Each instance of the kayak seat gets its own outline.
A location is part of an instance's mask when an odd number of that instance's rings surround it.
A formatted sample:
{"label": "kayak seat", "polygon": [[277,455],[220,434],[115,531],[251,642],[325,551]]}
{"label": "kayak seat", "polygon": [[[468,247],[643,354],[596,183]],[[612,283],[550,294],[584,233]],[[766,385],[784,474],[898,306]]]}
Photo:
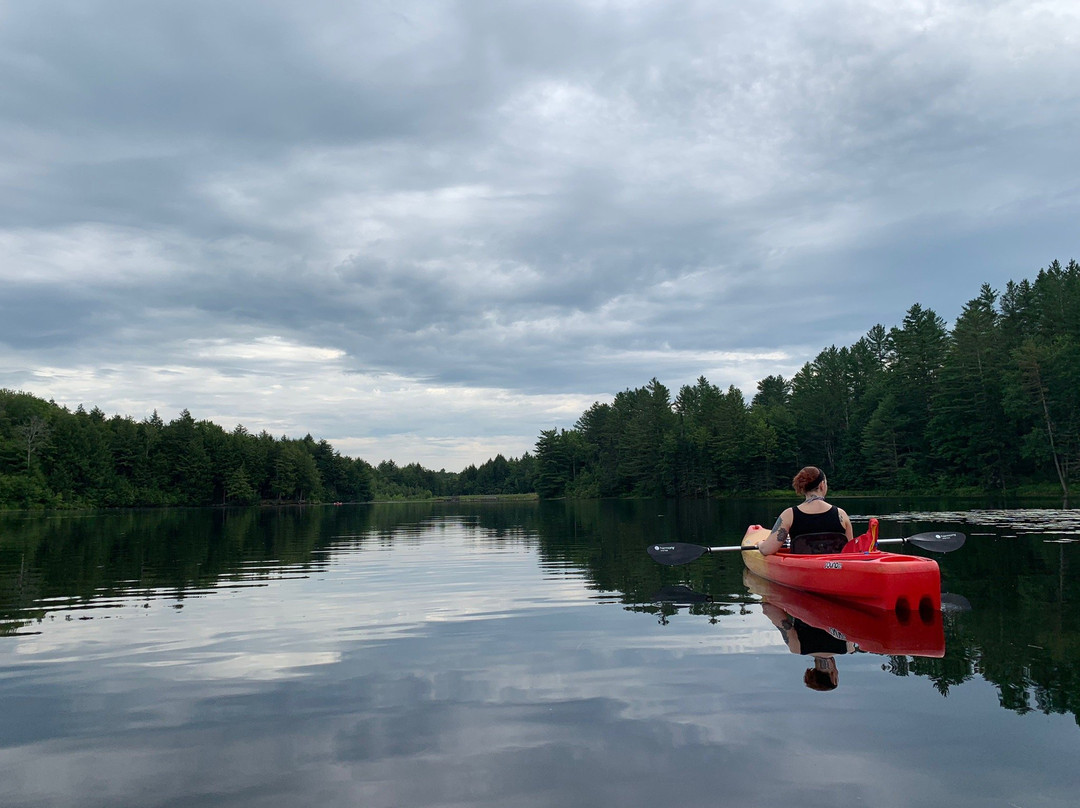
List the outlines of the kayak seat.
{"label": "kayak seat", "polygon": [[792,538],[789,550],[790,554],[831,554],[843,552],[848,540],[844,533],[825,533],[805,534]]}

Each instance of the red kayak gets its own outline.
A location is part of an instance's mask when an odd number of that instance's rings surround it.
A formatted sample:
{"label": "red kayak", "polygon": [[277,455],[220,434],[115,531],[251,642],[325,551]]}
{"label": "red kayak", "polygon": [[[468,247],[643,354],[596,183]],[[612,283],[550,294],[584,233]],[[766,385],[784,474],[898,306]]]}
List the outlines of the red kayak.
{"label": "red kayak", "polygon": [[[941,603],[940,571],[936,562],[927,558],[885,552],[875,549],[862,552],[860,543],[865,537],[850,543],[844,552],[819,554],[795,554],[784,550],[766,557],[754,549],[741,552],[747,568],[760,577],[792,588],[873,608],[893,610],[902,615],[916,611],[923,613],[940,611]],[[766,537],[770,531],[758,525],[753,525],[747,530],[741,546],[755,545]]]}

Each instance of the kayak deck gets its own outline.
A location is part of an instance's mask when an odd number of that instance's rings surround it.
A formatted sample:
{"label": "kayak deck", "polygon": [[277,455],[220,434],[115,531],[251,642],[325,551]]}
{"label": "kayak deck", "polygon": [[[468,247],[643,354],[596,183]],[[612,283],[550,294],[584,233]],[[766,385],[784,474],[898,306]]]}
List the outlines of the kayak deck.
{"label": "kayak deck", "polygon": [[[923,613],[940,611],[941,601],[940,573],[937,563],[931,559],[879,551],[802,555],[782,551],[766,557],[754,549],[741,552],[747,569],[760,577],[789,587],[874,608],[893,610],[900,616],[916,611]],[[766,537],[770,531],[754,524],[743,537],[742,546],[754,545]]]}

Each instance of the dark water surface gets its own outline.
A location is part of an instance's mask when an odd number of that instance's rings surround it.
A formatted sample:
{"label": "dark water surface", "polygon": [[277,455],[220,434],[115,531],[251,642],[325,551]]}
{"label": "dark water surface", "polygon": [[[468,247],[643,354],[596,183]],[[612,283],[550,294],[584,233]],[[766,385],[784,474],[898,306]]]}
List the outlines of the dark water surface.
{"label": "dark water surface", "polygon": [[652,541],[736,544],[747,523],[771,523],[780,505],[763,501],[681,504],[647,502],[381,505],[272,510],[195,510],[0,518],[0,800],[2,806],[583,806],[1075,806],[1080,800],[1080,541],[1080,510],[992,510],[957,502],[851,500],[844,503],[859,528],[869,514],[882,517],[882,538],[958,528],[970,537],[964,549],[940,558],[944,588],[961,605],[927,623],[874,628],[890,651],[916,635],[944,637],[944,656],[856,653],[837,657],[839,687],[820,693],[802,684],[809,658],[791,653],[758,596],[747,589],[739,554],[713,555],[679,568],[658,567],[643,550]]}

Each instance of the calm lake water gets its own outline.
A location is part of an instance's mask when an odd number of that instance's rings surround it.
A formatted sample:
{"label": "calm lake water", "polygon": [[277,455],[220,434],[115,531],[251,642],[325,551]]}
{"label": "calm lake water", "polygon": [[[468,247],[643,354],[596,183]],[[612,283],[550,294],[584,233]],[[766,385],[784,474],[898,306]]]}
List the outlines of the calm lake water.
{"label": "calm lake water", "polygon": [[[790,652],[736,553],[708,556],[685,567],[661,568],[644,551],[654,541],[737,544],[747,523],[771,523],[781,504],[762,501],[675,504],[662,502],[414,504],[267,510],[190,510],[0,518],[0,806],[394,806],[894,806],[1075,806],[1080,798],[1080,583],[1080,511],[1046,508],[1005,511],[957,502],[842,500],[860,530],[869,515],[881,517],[883,539],[943,528],[968,533],[967,546],[939,559],[951,606],[928,622],[862,624],[857,615],[836,613],[827,627],[884,652],[837,656],[838,688],[822,693],[802,683],[811,659]],[[815,604],[793,603],[795,617]]]}

